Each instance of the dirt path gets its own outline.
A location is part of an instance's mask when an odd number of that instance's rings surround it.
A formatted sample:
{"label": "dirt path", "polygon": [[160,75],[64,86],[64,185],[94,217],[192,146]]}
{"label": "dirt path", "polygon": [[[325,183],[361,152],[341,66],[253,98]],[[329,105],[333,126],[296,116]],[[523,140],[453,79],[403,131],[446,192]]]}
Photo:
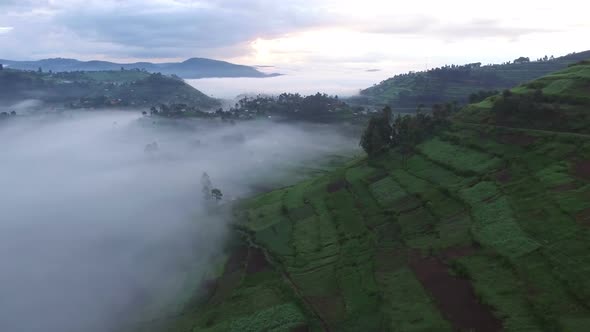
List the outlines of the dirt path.
{"label": "dirt path", "polygon": [[479,303],[478,299],[475,294],[469,281],[458,278],[450,274],[446,265],[437,258],[429,257],[425,258],[421,257],[419,253],[411,253],[409,259],[410,266],[417,278],[434,299],[438,308],[443,315],[452,325],[457,331],[496,332],[502,330],[502,322],[493,315],[489,307]]}

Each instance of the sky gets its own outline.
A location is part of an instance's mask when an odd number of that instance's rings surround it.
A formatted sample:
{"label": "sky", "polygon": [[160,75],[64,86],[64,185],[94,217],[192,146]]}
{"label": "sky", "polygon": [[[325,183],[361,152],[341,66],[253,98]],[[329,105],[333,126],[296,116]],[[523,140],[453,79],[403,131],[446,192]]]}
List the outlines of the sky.
{"label": "sky", "polygon": [[124,0],[0,0],[0,58],[17,59],[34,59],[56,57],[126,61],[144,60],[155,61],[181,60],[192,57],[207,57],[250,65],[263,65],[294,69],[303,68],[378,70],[416,70],[443,64],[475,62],[491,63],[507,61],[523,55],[536,58],[546,55],[559,55],[590,49],[590,22],[587,18],[590,2],[576,0],[548,1],[544,0],[528,1],[497,0],[493,1],[452,1],[418,0],[409,1],[369,0]]}

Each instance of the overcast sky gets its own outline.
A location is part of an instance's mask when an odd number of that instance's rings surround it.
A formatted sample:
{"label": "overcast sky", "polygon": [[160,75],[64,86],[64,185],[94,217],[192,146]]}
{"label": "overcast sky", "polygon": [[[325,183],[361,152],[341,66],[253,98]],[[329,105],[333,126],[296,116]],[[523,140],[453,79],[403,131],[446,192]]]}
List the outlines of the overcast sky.
{"label": "overcast sky", "polygon": [[548,1],[544,0],[528,1],[499,0],[489,1],[463,1],[412,0],[408,1],[376,0],[102,0],[0,0],[0,58],[19,59],[35,59],[51,57],[68,57],[125,61],[144,60],[160,61],[185,59],[192,57],[208,57],[252,65],[306,66],[378,69],[401,68],[421,68],[444,63],[487,62],[505,61],[521,55],[533,57],[562,54],[590,49],[590,2],[575,0]]}

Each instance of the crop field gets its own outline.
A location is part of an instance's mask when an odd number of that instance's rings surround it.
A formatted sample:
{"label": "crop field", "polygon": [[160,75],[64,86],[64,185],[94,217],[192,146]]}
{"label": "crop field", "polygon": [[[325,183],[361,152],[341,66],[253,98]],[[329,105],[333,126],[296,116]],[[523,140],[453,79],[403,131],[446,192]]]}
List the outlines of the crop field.
{"label": "crop field", "polygon": [[[496,331],[539,331],[548,326],[560,330],[571,328],[578,330],[590,329],[590,311],[582,304],[590,299],[590,283],[584,278],[590,271],[588,226],[577,219],[588,209],[588,179],[576,174],[577,157],[564,160],[562,155],[588,156],[585,138],[557,138],[537,134],[534,143],[525,147],[509,146],[500,154],[483,152],[488,145],[499,149],[506,144],[506,130],[492,131],[480,136],[468,126],[452,129],[442,138],[429,141],[404,163],[360,160],[322,176],[253,199],[238,208],[246,212],[239,225],[254,246],[265,252],[265,270],[250,275],[244,272],[239,283],[223,275],[217,281],[232,283],[232,290],[218,287],[225,295],[211,297],[202,318],[192,322],[194,331],[241,330],[274,330],[273,322],[280,323],[284,331],[319,331],[323,330],[342,331],[451,331],[455,330]],[[260,305],[238,310],[242,295],[259,286]],[[225,313],[216,320],[204,319],[213,311]],[[448,297],[457,293],[457,300],[450,304]],[[476,136],[472,141],[465,143],[471,134]],[[255,277],[255,285],[247,281]]]}
{"label": "crop field", "polygon": [[[243,239],[230,251],[222,273],[213,280],[215,286],[180,318],[171,321],[169,331],[533,331],[590,331],[590,156],[590,136],[578,133],[505,127],[467,121],[461,113],[449,129],[419,145],[414,154],[403,156],[395,149],[374,159],[358,159],[312,179],[250,199],[237,206],[235,227]],[[562,80],[581,77],[586,74],[568,70],[561,74],[550,76],[548,89],[560,94],[574,86]],[[464,112],[489,112],[467,108]]]}

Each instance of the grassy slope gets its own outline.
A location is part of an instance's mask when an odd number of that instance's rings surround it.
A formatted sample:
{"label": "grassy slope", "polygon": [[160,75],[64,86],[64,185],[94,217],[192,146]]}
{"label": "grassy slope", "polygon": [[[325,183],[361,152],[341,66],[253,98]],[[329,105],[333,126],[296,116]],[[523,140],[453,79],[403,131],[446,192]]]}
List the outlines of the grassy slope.
{"label": "grassy slope", "polygon": [[[455,329],[485,331],[497,331],[502,325],[505,331],[590,331],[590,231],[590,137],[586,135],[504,127],[473,125],[466,120],[489,118],[489,107],[462,111],[450,129],[436,137],[419,145],[415,154],[405,158],[395,151],[371,162],[359,159],[323,176],[257,197],[243,203],[236,211],[237,227],[244,238],[245,247],[235,249],[223,272],[205,298],[165,325],[168,331],[449,331]],[[578,78],[587,76],[590,65],[573,67],[540,80],[550,92],[558,80],[570,79],[578,80],[557,93],[568,95],[590,86]],[[582,106],[590,113],[590,101]],[[567,108],[567,98],[563,98],[563,108]]]}
{"label": "grassy slope", "polygon": [[[410,96],[441,103],[454,101],[465,102],[470,94],[483,90],[500,90],[512,87],[562,69],[573,63],[590,57],[590,51],[584,52],[562,57],[550,61],[523,63],[525,64],[509,64],[485,66],[472,70],[472,76],[455,81],[443,80],[430,73],[418,72],[407,76],[391,78],[362,91],[361,95],[366,96],[371,104],[389,104],[399,111],[413,112],[418,105],[400,105],[398,96],[399,92],[407,92]],[[492,80],[482,80],[483,77],[489,78],[496,77]],[[423,102],[427,105],[432,102]]]}
{"label": "grassy slope", "polygon": [[93,72],[47,73],[29,72],[6,69],[0,72],[0,86],[4,87],[0,93],[0,100],[12,102],[27,99],[39,99],[46,102],[59,104],[70,103],[85,105],[80,100],[90,100],[104,96],[110,106],[110,100],[118,101],[116,106],[149,107],[159,103],[184,103],[206,108],[220,105],[218,101],[209,97],[177,78],[137,71],[99,71]]}

